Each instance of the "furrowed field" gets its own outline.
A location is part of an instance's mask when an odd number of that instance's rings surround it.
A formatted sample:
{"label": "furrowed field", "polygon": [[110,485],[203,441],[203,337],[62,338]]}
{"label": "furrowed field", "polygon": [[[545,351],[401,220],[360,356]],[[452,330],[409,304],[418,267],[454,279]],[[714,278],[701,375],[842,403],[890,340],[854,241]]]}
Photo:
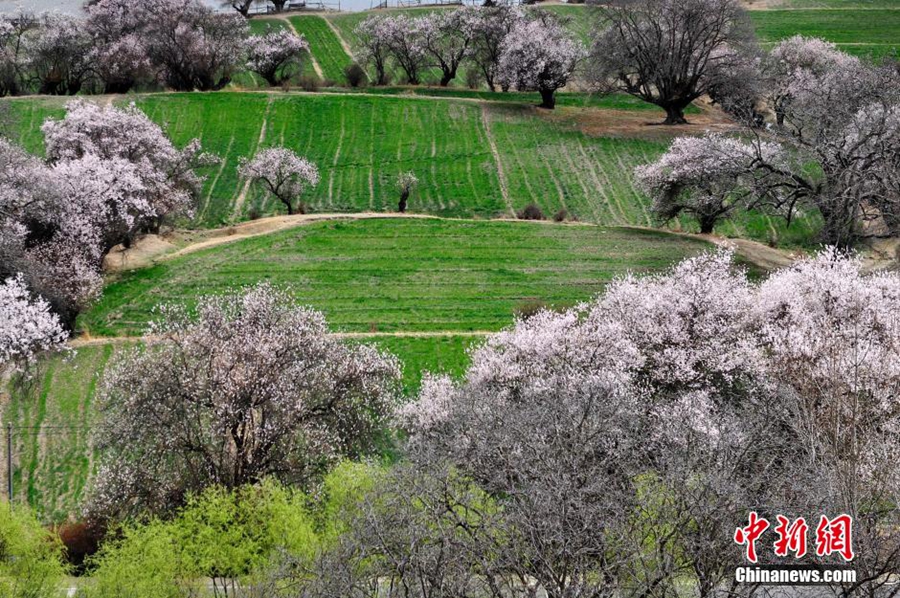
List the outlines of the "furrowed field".
{"label": "furrowed field", "polygon": [[[651,161],[665,149],[667,141],[598,136],[581,131],[580,118],[591,113],[563,107],[553,117],[524,104],[370,96],[363,94],[308,94],[222,93],[210,94],[158,94],[136,97],[136,104],[164,128],[178,145],[200,137],[205,149],[221,157],[221,164],[206,169],[207,180],[196,211],[195,225],[217,226],[281,211],[281,206],[237,176],[238,158],[252,156],[259,148],[284,144],[316,163],[322,174],[320,184],[303,199],[312,212],[394,211],[398,200],[394,180],[401,171],[413,171],[421,181],[410,205],[410,211],[456,217],[509,217],[532,201],[549,216],[564,208],[571,217],[603,225],[653,225],[649,198],[633,185],[632,168]],[[20,143],[34,152],[41,152],[40,123],[48,116],[62,116],[61,101],[15,101]],[[745,235],[765,241],[774,230],[779,238],[805,238],[814,224],[802,219],[788,232],[780,221],[754,216],[723,227],[722,234]],[[605,100],[605,105],[630,111],[637,104],[649,123],[661,118],[659,112],[616,95]],[[573,103],[584,102],[585,96],[576,93]]]}
{"label": "furrowed field", "polygon": [[326,79],[341,84],[345,84],[344,69],[353,61],[341,45],[340,40],[325,19],[319,16],[308,15],[291,17],[290,20],[295,30],[304,36],[310,45],[310,50],[321,68]]}

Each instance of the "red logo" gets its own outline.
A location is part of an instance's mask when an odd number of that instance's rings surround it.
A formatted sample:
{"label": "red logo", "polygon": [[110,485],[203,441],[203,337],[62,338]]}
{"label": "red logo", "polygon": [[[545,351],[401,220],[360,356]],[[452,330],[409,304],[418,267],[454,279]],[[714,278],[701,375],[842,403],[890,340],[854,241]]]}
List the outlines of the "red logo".
{"label": "red logo", "polygon": [[[816,556],[829,556],[837,552],[848,563],[855,557],[852,548],[852,517],[842,514],[830,519],[822,514],[815,533]],[[807,554],[807,536],[809,528],[803,516],[793,521],[780,514],[776,516],[778,524],[773,530],[778,536],[773,545],[775,555],[783,557],[793,554],[794,558],[801,558]],[[735,529],[734,542],[746,547],[746,559],[753,564],[758,562],[756,543],[770,527],[770,521],[757,515],[756,511],[750,511],[747,526]]]}

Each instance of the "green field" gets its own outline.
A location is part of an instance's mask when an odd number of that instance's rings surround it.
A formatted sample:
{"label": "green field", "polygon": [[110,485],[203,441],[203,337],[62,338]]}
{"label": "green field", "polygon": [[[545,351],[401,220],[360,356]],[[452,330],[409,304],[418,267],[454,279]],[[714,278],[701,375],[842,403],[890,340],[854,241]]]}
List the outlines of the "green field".
{"label": "green field", "polygon": [[346,85],[344,69],[352,63],[352,59],[344,50],[338,38],[324,18],[312,15],[290,17],[290,20],[296,31],[305,37],[310,46],[310,50],[317,61],[327,81],[332,81],[340,85]]}
{"label": "green field", "polygon": [[[56,356],[43,360],[27,383],[9,385],[11,401],[6,406],[3,421],[14,421],[14,488],[17,499],[35,506],[43,520],[58,522],[77,512],[93,467],[89,436],[95,422],[92,411],[98,384],[108,366],[118,353],[134,345],[121,343],[82,347],[64,356]],[[460,377],[468,362],[467,349],[481,340],[474,337],[446,336],[433,338],[399,337],[380,337],[376,340],[361,340],[396,354],[403,363],[403,388],[407,396],[416,393],[424,371],[441,372]]]}
{"label": "green field", "polygon": [[9,387],[10,400],[5,409],[4,420],[15,422],[14,437],[14,486],[17,497],[38,508],[42,517],[47,520],[58,521],[77,511],[76,507],[84,493],[86,480],[92,468],[89,438],[92,421],[92,407],[98,379],[116,348],[111,345],[81,348],[78,352],[43,360],[30,380],[17,382]]}
{"label": "green field", "polygon": [[[395,211],[397,198],[394,182],[398,173],[409,169],[421,180],[410,205],[410,211],[444,216],[488,218],[511,215],[531,201],[537,203],[548,217],[562,209],[580,220],[607,225],[653,225],[649,198],[633,186],[633,167],[653,160],[667,148],[667,141],[596,137],[580,131],[578,103],[588,101],[584,94],[576,94],[551,116],[526,104],[406,97],[384,97],[361,93],[332,94],[222,93],[213,94],[154,94],[134,97],[138,106],[163,126],[177,145],[198,136],[206,149],[222,158],[221,164],[205,169],[206,178],[193,225],[220,226],[247,219],[254,212],[261,215],[280,213],[283,207],[237,177],[238,158],[253,155],[259,147],[286,145],[318,164],[322,181],[303,198],[313,212]],[[745,236],[764,241],[774,236],[791,244],[805,244],[816,228],[816,219],[800,218],[788,231],[781,220],[751,215],[723,225],[718,232],[730,236]],[[62,115],[60,98],[42,100],[10,100],[18,125],[13,136],[32,152],[41,153],[39,126],[45,117]],[[649,123],[662,115],[624,96],[611,96],[604,107],[643,110]],[[514,98],[529,99],[526,94],[509,94]]]}
{"label": "green field", "polygon": [[900,10],[870,10],[825,9],[821,10],[776,10],[754,11],[750,13],[761,42],[774,42],[798,34],[823,38],[839,45],[842,50],[859,55],[883,56],[900,49]]}
{"label": "green field", "polygon": [[151,309],[159,303],[185,302],[189,305],[200,295],[218,293],[264,280],[289,288],[299,302],[323,310],[334,330],[356,332],[397,331],[470,331],[497,330],[511,323],[515,309],[534,300],[561,307],[593,297],[614,277],[629,271],[653,271],[707,247],[705,243],[661,232],[556,224],[387,218],[313,223],[294,229],[214,247],[122,275],[121,279],[108,285],[96,306],[81,317],[78,325],[93,336],[132,335],[142,333],[151,317]]}

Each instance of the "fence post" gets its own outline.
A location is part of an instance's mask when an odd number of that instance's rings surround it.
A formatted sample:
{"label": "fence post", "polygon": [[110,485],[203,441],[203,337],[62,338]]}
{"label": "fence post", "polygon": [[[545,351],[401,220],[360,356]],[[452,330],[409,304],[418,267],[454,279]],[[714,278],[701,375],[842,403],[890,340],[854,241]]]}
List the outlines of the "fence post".
{"label": "fence post", "polygon": [[13,495],[14,490],[13,485],[13,464],[12,451],[13,443],[12,438],[13,432],[12,423],[8,421],[7,426],[7,488],[10,508],[12,508],[14,496]]}

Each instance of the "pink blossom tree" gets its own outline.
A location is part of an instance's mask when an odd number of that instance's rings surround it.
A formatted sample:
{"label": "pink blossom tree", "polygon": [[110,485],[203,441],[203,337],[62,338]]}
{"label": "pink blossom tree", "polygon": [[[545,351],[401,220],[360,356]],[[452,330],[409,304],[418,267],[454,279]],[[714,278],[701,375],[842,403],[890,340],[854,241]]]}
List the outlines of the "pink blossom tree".
{"label": "pink blossom tree", "polygon": [[289,79],[300,69],[300,60],[304,53],[310,48],[303,36],[298,36],[287,30],[274,30],[270,28],[264,34],[250,36],[247,41],[247,68],[263,77],[269,85],[276,86]]}
{"label": "pink blossom tree", "polygon": [[49,304],[41,297],[33,297],[27,288],[21,275],[0,283],[0,368],[8,363],[32,360],[36,353],[56,348],[64,342],[66,335],[59,319],[51,310]]}
{"label": "pink blossom tree", "polygon": [[152,66],[147,54],[147,49],[142,38],[143,21],[141,12],[134,7],[134,3],[124,0],[101,0],[85,6],[87,17],[85,25],[94,42],[93,54],[91,58],[94,70],[103,84],[105,93],[126,93],[139,83],[147,83],[153,80]]}
{"label": "pink blossom tree", "polygon": [[[134,221],[135,226],[129,230],[129,235],[142,230],[156,230],[166,217],[182,214],[190,215],[194,201],[203,179],[195,173],[195,169],[215,162],[215,157],[202,153],[199,141],[194,139],[182,149],[176,148],[166,136],[161,127],[153,122],[133,104],[125,108],[103,107],[84,101],[76,101],[67,105],[67,114],[62,120],[48,119],[42,127],[45,137],[46,153],[49,160],[54,163],[76,160],[91,154],[103,160],[126,160],[134,166],[134,175],[140,179],[145,195],[145,207]],[[128,240],[121,237],[117,242]]]}
{"label": "pink blossom tree", "polygon": [[46,299],[66,326],[71,327],[78,312],[100,293],[102,259],[114,245],[130,242],[136,234],[158,228],[163,219],[179,214],[189,214],[200,180],[193,168],[210,162],[194,141],[181,151],[173,146],[161,129],[133,106],[123,109],[77,101],[70,103],[64,119],[47,121],[43,127],[47,159],[46,163],[5,142],[0,142],[0,265],[0,279],[22,274],[30,291]]}
{"label": "pink blossom tree", "polygon": [[230,82],[232,76],[242,63],[245,40],[249,30],[245,19],[236,14],[220,14],[198,0],[152,0],[134,5],[144,23],[141,35],[152,63],[161,70],[163,82],[173,89],[180,91],[200,90],[205,91],[221,89]]}
{"label": "pink blossom tree", "polygon": [[420,19],[420,31],[422,48],[428,57],[442,72],[440,86],[446,86],[455,78],[460,65],[471,53],[471,44],[475,34],[479,9],[474,7],[463,7],[450,11],[436,11]]}
{"label": "pink blossom tree", "polygon": [[80,20],[75,17],[53,13],[40,15],[37,25],[25,39],[26,43],[25,54],[27,61],[25,66],[29,75],[35,82],[38,93],[58,95],[73,95],[81,91],[91,74],[92,65],[91,60],[93,42]]}
{"label": "pink blossom tree", "polygon": [[354,36],[356,40],[355,55],[361,63],[375,69],[375,77],[372,79],[376,85],[386,85],[388,81],[388,69],[391,52],[390,42],[391,26],[385,15],[372,15],[367,17],[354,28]]}
{"label": "pink blossom tree", "polygon": [[242,159],[238,169],[239,175],[259,184],[269,193],[284,204],[289,214],[294,214],[298,209],[303,213],[299,200],[305,190],[318,184],[319,172],[315,165],[287,148],[280,147],[261,150],[252,160]]}
{"label": "pink blossom tree", "polygon": [[505,38],[503,43],[499,66],[500,80],[507,85],[515,87],[520,90],[534,90],[540,93],[542,100],[541,106],[550,109],[555,108],[555,90],[565,86],[572,76],[579,61],[584,55],[583,49],[567,32],[559,23],[548,14],[538,13],[537,17],[516,24]]}
{"label": "pink blossom tree", "polygon": [[201,299],[193,315],[182,307],[163,307],[151,331],[162,339],[130,352],[114,365],[102,384],[102,425],[96,441],[102,457],[92,501],[94,512],[111,515],[165,512],[185,499],[186,494],[213,484],[233,488],[272,476],[286,483],[309,485],[340,458],[360,456],[371,451],[384,423],[393,410],[401,372],[396,359],[369,346],[346,342],[330,335],[322,313],[295,305],[292,297],[269,286],[260,285],[235,294]]}

